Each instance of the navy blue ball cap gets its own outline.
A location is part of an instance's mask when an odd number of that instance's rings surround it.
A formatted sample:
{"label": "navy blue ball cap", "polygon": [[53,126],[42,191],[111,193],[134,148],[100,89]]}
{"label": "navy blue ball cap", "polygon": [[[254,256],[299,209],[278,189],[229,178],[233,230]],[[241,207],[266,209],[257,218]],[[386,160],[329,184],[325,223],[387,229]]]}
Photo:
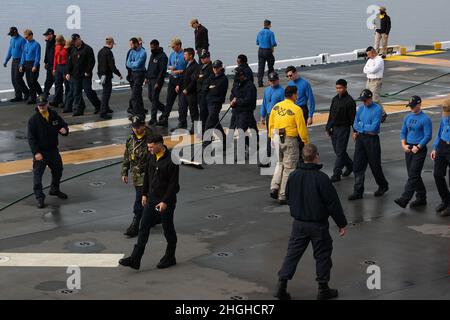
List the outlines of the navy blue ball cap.
{"label": "navy blue ball cap", "polygon": [[411,97],[408,104],[405,106],[408,107],[413,108],[422,103],[422,101],[420,97],[416,95],[415,95]]}

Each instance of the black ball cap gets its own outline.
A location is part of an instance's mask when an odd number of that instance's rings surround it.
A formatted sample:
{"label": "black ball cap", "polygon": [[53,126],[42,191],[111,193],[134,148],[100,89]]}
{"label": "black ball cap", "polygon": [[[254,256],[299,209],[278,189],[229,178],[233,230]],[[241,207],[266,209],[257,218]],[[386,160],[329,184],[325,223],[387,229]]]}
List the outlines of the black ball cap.
{"label": "black ball cap", "polygon": [[145,117],[144,117],[140,115],[135,115],[130,118],[131,122],[131,126],[135,128],[139,128],[141,126],[145,125]]}
{"label": "black ball cap", "polygon": [[275,72],[271,72],[270,74],[269,72],[268,79],[270,81],[280,80],[279,79],[279,75]]}
{"label": "black ball cap", "polygon": [[42,34],[45,36],[49,36],[47,35],[53,34],[54,36],[54,30],[50,28],[48,28],[45,33]]}
{"label": "black ball cap", "polygon": [[18,29],[17,28],[13,26],[12,28],[11,26],[8,34],[8,36],[11,36],[18,33]]}
{"label": "black ball cap", "polygon": [[42,94],[38,96],[36,101],[38,106],[40,106],[47,105],[48,103],[48,99],[46,94]]}
{"label": "black ball cap", "polygon": [[373,97],[373,92],[368,89],[364,89],[361,93],[359,99],[363,101],[370,99],[374,98]]}
{"label": "black ball cap", "polygon": [[207,51],[203,51],[200,56],[201,59],[208,58],[210,57],[210,53]]}
{"label": "black ball cap", "polygon": [[79,34],[75,33],[73,34],[72,34],[71,38],[73,41],[81,38]]}
{"label": "black ball cap", "polygon": [[413,108],[422,103],[422,101],[420,97],[416,95],[415,95],[411,97],[408,104],[405,106],[408,107]]}
{"label": "black ball cap", "polygon": [[369,46],[368,48],[367,46],[366,52],[370,52],[375,50],[373,46]]}
{"label": "black ball cap", "polygon": [[223,62],[220,60],[215,60],[212,65],[213,68],[222,68],[223,66]]}

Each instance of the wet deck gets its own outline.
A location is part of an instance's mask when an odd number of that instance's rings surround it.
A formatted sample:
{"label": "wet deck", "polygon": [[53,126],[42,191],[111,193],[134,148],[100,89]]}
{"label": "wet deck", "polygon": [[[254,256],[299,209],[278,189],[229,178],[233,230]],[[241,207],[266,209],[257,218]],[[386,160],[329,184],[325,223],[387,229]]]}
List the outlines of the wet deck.
{"label": "wet deck", "polygon": [[[200,171],[185,166],[181,170],[181,189],[176,214],[176,226],[179,237],[176,267],[161,271],[155,268],[165,248],[161,227],[157,226],[150,237],[148,249],[139,272],[109,265],[93,258],[94,267],[82,268],[81,291],[74,293],[57,291],[66,287],[66,267],[43,267],[53,258],[52,253],[129,254],[135,241],[121,235],[131,220],[133,188],[121,184],[119,166],[115,165],[73,179],[64,183],[61,188],[70,195],[66,202],[47,196],[47,208],[40,210],[36,208],[34,198],[30,197],[0,212],[0,298],[7,299],[228,299],[232,298],[271,299],[279,268],[286,250],[291,222],[287,207],[280,207],[268,197],[270,177],[259,175],[259,169],[252,165],[214,165]],[[381,200],[370,195],[376,188],[373,178],[367,174],[365,200],[350,203],[345,199],[352,190],[353,181],[351,177],[336,184],[348,219],[353,222],[344,238],[337,238],[337,228],[332,224],[331,231],[334,238],[334,262],[331,285],[340,289],[340,299],[450,299],[449,257],[449,218],[439,218],[433,210],[440,201],[433,182],[431,159],[427,159],[423,175],[428,191],[429,206],[419,210],[401,209],[392,202],[400,194],[406,179],[406,170],[399,142],[399,133],[404,109],[395,101],[419,93],[425,100],[436,132],[440,115],[439,109],[435,107],[449,92],[450,77],[444,77],[395,97],[388,109],[393,112],[382,126],[382,157],[385,174],[390,184],[390,190]],[[90,106],[85,117],[64,116],[73,128],[80,130],[60,139],[62,151],[71,151],[76,154],[98,146],[101,155],[88,155],[97,161],[75,160],[65,165],[64,179],[114,162],[128,133],[125,118],[129,91],[114,91],[111,106],[115,110],[113,122],[97,122],[89,128],[76,125],[97,120]],[[32,174],[23,170],[31,157],[26,140],[26,122],[33,111],[29,105],[0,103],[0,207],[31,192]],[[388,61],[383,89],[384,93],[391,93],[449,71],[450,52],[420,58]],[[356,97],[365,84],[361,62],[308,68],[301,71],[304,77],[312,82],[319,112],[326,110],[334,93],[334,81],[338,78],[348,79],[350,93]],[[314,299],[316,290],[314,262],[309,248],[288,288],[295,299]],[[331,173],[334,159],[331,145],[321,125],[310,128],[311,141],[319,146],[325,172]],[[381,290],[368,290],[366,268],[372,261],[381,268]],[[8,253],[40,253],[39,258],[32,261],[24,255],[18,255],[22,260],[16,263]],[[176,126],[176,113],[169,123]],[[326,117],[318,115],[317,124]],[[353,153],[353,143],[349,142],[349,150]],[[43,181],[49,182],[48,172]],[[65,264],[63,256],[59,263]]]}

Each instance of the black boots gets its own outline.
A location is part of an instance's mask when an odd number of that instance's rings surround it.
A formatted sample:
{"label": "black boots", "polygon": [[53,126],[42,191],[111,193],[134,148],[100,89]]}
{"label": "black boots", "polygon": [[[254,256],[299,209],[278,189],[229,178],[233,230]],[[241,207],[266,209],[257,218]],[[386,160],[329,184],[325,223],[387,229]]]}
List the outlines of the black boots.
{"label": "black boots", "polygon": [[275,290],[274,296],[280,300],[290,300],[291,298],[290,294],[286,291],[287,289],[287,280],[279,280],[276,291]]}
{"label": "black boots", "polygon": [[38,198],[37,201],[38,202],[37,206],[40,210],[41,209],[45,207],[44,198]]}
{"label": "black boots", "polygon": [[327,300],[335,298],[338,296],[338,291],[335,289],[333,289],[329,288],[327,283],[319,283],[319,289],[317,297],[317,300]]}
{"label": "black boots", "polygon": [[167,245],[166,252],[164,256],[161,259],[157,266],[157,268],[162,269],[168,268],[174,265],[176,265],[176,261],[175,256],[176,245]]}
{"label": "black boots", "polygon": [[67,194],[64,193],[58,190],[50,190],[49,193],[49,195],[55,196],[59,198],[59,199],[63,199],[64,200],[68,198]]}
{"label": "black boots", "polygon": [[380,187],[374,192],[374,196],[376,197],[380,197],[384,195],[389,189],[389,187],[387,186],[385,187]]}
{"label": "black boots", "polygon": [[131,257],[124,258],[120,260],[119,259],[119,264],[125,267],[130,267],[136,270],[139,270],[140,268],[140,259],[133,258],[133,256],[129,256]]}
{"label": "black boots", "polygon": [[125,235],[129,237],[134,237],[138,235],[140,223],[140,220],[137,219],[136,216],[135,216],[132,221],[131,225],[129,226],[124,234]]}

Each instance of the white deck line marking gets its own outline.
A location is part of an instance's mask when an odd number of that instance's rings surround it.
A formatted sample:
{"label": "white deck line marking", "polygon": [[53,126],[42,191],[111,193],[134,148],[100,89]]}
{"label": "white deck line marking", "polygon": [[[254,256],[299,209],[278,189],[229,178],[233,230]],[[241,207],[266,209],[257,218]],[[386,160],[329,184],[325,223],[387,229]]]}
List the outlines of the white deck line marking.
{"label": "white deck line marking", "polygon": [[[117,118],[119,119],[106,120],[104,121],[90,122],[79,124],[69,126],[69,130],[72,134],[74,132],[85,131],[109,127],[126,125],[130,124],[129,118]],[[178,118],[178,111],[172,111],[169,118]],[[230,104],[224,104],[221,111],[225,111],[229,108]],[[258,99],[257,104],[259,107],[262,103],[262,99]]]}
{"label": "white deck line marking", "polygon": [[63,253],[0,253],[0,267],[66,267],[70,266],[87,267],[112,268],[118,267],[118,262],[125,254],[85,254]]}

